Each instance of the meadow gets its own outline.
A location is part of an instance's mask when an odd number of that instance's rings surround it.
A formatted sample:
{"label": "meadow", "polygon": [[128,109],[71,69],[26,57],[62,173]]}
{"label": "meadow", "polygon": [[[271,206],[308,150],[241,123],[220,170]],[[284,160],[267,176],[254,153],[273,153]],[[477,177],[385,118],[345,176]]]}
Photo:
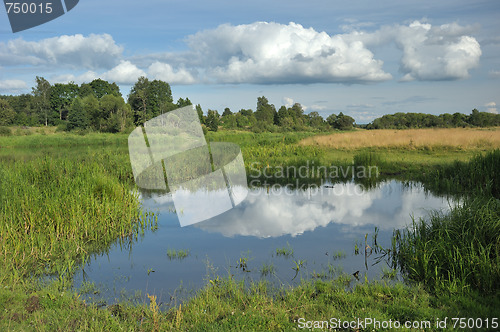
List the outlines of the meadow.
{"label": "meadow", "polygon": [[[289,330],[298,327],[299,319],[322,320],[334,317],[343,320],[369,317],[381,320],[416,321],[435,321],[435,317],[469,317],[491,319],[498,317],[500,268],[499,169],[500,171],[499,128],[491,130],[472,129],[388,130],[337,132],[326,137],[311,133],[257,133],[230,131],[208,132],[207,141],[230,141],[241,146],[247,170],[252,162],[262,166],[301,165],[314,161],[316,165],[376,164],[383,175],[419,180],[430,190],[461,193],[465,204],[446,215],[434,215],[427,221],[415,220],[414,227],[394,232],[393,248],[386,248],[396,269],[400,269],[408,282],[402,283],[383,278],[379,281],[354,284],[354,276],[341,273],[325,273],[323,278],[306,278],[295,288],[274,288],[262,281],[248,284],[234,278],[208,275],[206,287],[188,301],[166,312],[160,311],[157,299],[152,295],[141,303],[119,303],[103,308],[80,299],[82,290],[73,290],[71,280],[73,271],[84,263],[87,256],[95,252],[105,252],[117,239],[129,246],[146,229],[155,224],[155,215],[142,209],[133,183],[127,149],[127,135],[56,133],[52,130],[0,137],[0,263],[0,329],[5,330],[134,330],[142,331],[254,329]],[[181,259],[189,254],[189,248],[169,251],[171,259]],[[293,249],[286,247],[276,249],[282,255],[293,255]],[[45,275],[55,276],[43,282],[38,278]]]}

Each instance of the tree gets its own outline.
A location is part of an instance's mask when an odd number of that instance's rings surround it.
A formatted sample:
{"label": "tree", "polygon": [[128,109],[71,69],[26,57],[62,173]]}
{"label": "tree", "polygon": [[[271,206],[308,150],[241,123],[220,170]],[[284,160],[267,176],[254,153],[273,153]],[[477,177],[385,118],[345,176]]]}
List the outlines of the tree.
{"label": "tree", "polygon": [[257,121],[266,122],[264,123],[273,124],[274,120],[276,111],[274,105],[270,104],[269,103],[267,98],[263,96],[257,98],[257,106],[255,114]]}
{"label": "tree", "polygon": [[218,130],[219,122],[219,115],[217,111],[215,110],[211,110],[209,109],[207,113],[207,117],[205,123],[208,129],[215,132]]}
{"label": "tree", "polygon": [[48,127],[49,118],[51,110],[50,107],[50,98],[49,100],[50,94],[51,86],[49,82],[42,77],[37,76],[35,80],[36,80],[36,87],[32,88],[32,93],[35,98],[35,107],[38,113],[41,120]]}
{"label": "tree", "polygon": [[69,107],[72,103],[74,99],[78,96],[79,89],[78,85],[71,82],[67,84],[56,83],[52,86],[50,90],[50,103],[52,110],[59,112],[59,120],[65,120]]}
{"label": "tree", "polygon": [[222,113],[222,117],[229,115],[231,115],[234,113],[232,112],[231,112],[230,108],[226,107],[224,110],[223,115]]}
{"label": "tree", "polygon": [[73,102],[69,110],[68,117],[68,126],[67,126],[69,130],[78,129],[84,129],[88,127],[89,123],[88,115],[85,113],[84,106],[80,98],[76,98]]}
{"label": "tree", "polygon": [[332,113],[331,115],[327,117],[326,122],[332,127],[334,127],[334,125],[337,119],[337,115]]}
{"label": "tree", "polygon": [[320,116],[318,112],[312,111],[314,112],[309,113],[308,116],[308,125],[314,128],[321,128],[323,127],[324,119]]}
{"label": "tree", "polygon": [[100,107],[100,104],[97,98],[92,95],[90,95],[80,99],[82,108],[87,120],[86,126],[90,126],[97,131],[101,131],[109,114],[105,114]]}
{"label": "tree", "polygon": [[2,99],[0,99],[0,125],[4,126],[5,125],[11,125],[14,121],[16,114],[12,107],[11,106],[6,100]]}
{"label": "tree", "polygon": [[158,80],[150,81],[144,77],[139,77],[139,78],[132,88],[128,98],[128,102],[133,110],[136,124],[140,125],[152,118],[169,111],[175,108],[172,102],[173,101],[170,87],[168,83]]}
{"label": "tree", "polygon": [[199,104],[197,105],[196,106],[196,110],[201,124],[204,124],[205,122],[205,121],[202,109],[200,104]]}
{"label": "tree", "polygon": [[181,108],[187,106],[192,105],[192,102],[188,99],[190,98],[182,99],[184,98],[179,98],[176,104],[177,108]]}
{"label": "tree", "polygon": [[333,124],[333,128],[341,130],[345,130],[352,129],[355,121],[352,117],[345,115],[341,112],[340,112],[336,118]]}
{"label": "tree", "polygon": [[94,79],[89,85],[93,92],[94,92],[96,99],[100,99],[106,95],[110,95],[117,96],[121,97],[122,96],[119,89],[118,85],[114,82],[110,84],[110,83],[101,79]]}
{"label": "tree", "polygon": [[226,114],[221,117],[221,122],[223,127],[229,129],[235,129],[237,126],[236,118],[234,114],[231,112],[227,113],[228,112],[225,112]]}

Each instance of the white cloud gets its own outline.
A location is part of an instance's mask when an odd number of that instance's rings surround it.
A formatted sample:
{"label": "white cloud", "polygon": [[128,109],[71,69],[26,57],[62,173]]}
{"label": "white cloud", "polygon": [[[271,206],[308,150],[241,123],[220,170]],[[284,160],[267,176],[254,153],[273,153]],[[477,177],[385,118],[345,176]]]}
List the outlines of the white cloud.
{"label": "white cloud", "polygon": [[486,111],[490,113],[497,114],[498,114],[498,110],[497,107],[496,102],[490,102],[483,105],[486,107]]}
{"label": "white cloud", "polygon": [[[373,32],[365,32],[361,30],[365,25],[354,21],[345,34],[330,35],[292,22],[286,25],[277,23],[258,22],[236,26],[225,24],[213,29],[201,31],[186,38],[188,50],[180,52],[169,52],[123,58],[123,47],[116,44],[112,36],[105,34],[84,36],[80,35],[62,36],[35,41],[13,40],[0,44],[0,63],[4,66],[35,67],[39,73],[48,68],[60,80],[72,80],[76,82],[90,81],[98,77],[124,84],[133,84],[141,75],[175,84],[216,83],[293,84],[336,82],[345,84],[376,82],[392,79],[392,75],[383,70],[383,61],[376,59],[370,49],[384,44],[395,43],[402,52],[400,70],[403,74],[401,81],[424,80],[453,80],[467,78],[471,69],[478,66],[481,53],[480,45],[472,35],[476,28],[472,26],[462,26],[456,23],[434,26],[428,23],[416,21],[408,25],[384,26]],[[491,77],[498,77],[498,72],[490,72]],[[82,73],[77,75],[72,70]]]}
{"label": "white cloud", "polygon": [[27,86],[26,82],[21,80],[14,79],[12,80],[0,80],[0,91],[13,92],[23,90],[27,88]]}
{"label": "white cloud", "polygon": [[453,80],[469,78],[469,71],[479,65],[479,60],[482,53],[480,45],[475,38],[469,35],[476,31],[476,26],[462,26],[456,23],[433,26],[429,23],[415,21],[408,25],[385,26],[372,33],[365,33],[361,31],[352,32],[348,35],[344,35],[347,40],[359,40],[365,43],[368,47],[377,46],[394,42],[403,53],[401,59],[400,70],[404,75],[402,81],[425,80]]}
{"label": "white cloud", "polygon": [[149,77],[153,79],[163,80],[172,84],[191,84],[196,82],[195,78],[185,69],[181,68],[176,71],[174,71],[173,67],[169,64],[156,61],[148,68]]}
{"label": "white cloud", "polygon": [[63,83],[66,83],[72,81],[79,84],[86,82],[87,83],[92,81],[98,78],[119,84],[134,84],[140,76],[147,76],[145,72],[129,61],[122,60],[119,64],[110,70],[106,72],[99,74],[93,71],[88,71],[80,75],[76,76],[72,74],[65,74],[56,76],[52,78],[52,81]]}
{"label": "white cloud", "polygon": [[106,73],[102,74],[102,78],[109,81],[115,82],[119,84],[131,84],[135,83],[140,76],[147,76],[145,72],[129,61],[121,61],[120,64],[115,67]]}
{"label": "white cloud", "polygon": [[287,107],[287,108],[292,107],[295,103],[293,99],[288,97],[283,97],[282,100],[283,105]]}
{"label": "white cloud", "polygon": [[76,68],[84,67],[89,69],[102,68],[109,68],[113,66],[121,56],[123,51],[123,47],[117,45],[113,39],[109,34],[92,34],[87,37],[80,34],[74,35],[66,35],[45,39],[38,41],[26,41],[21,38],[9,41],[6,43],[0,43],[0,62],[5,65],[32,65],[36,66],[45,65],[49,65],[68,66]]}
{"label": "white cloud", "polygon": [[345,83],[382,81],[391,79],[391,75],[382,70],[383,61],[374,59],[372,52],[367,49],[361,41],[346,41],[340,35],[330,36],[324,32],[318,32],[311,28],[307,29],[297,23],[291,23],[284,25],[276,23],[257,22],[251,24],[234,26],[227,24],[219,26],[215,29],[202,31],[188,37],[188,44],[192,52],[198,55],[199,60],[205,67],[209,79],[224,83],[300,83],[341,82]]}

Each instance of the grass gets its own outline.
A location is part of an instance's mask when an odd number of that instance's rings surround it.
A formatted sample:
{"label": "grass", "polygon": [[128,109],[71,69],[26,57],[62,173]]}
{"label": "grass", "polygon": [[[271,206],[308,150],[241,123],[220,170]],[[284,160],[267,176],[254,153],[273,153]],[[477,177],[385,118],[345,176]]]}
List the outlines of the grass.
{"label": "grass", "polygon": [[276,256],[283,256],[286,258],[293,256],[294,252],[293,247],[292,249],[288,242],[287,241],[287,245],[286,247],[278,248],[276,250]]}
{"label": "grass", "polygon": [[[274,288],[262,281],[245,283],[229,277],[219,278],[217,282],[209,283],[187,302],[165,311],[160,310],[160,305],[154,295],[149,295],[148,303],[133,304],[125,302],[100,309],[79,299],[78,295],[70,291],[62,291],[53,285],[42,289],[33,284],[28,292],[18,287],[0,288],[0,330],[38,330],[145,331],[213,331],[254,330],[299,330],[299,324],[309,321],[321,321],[333,318],[343,321],[370,318],[380,321],[419,322],[431,322],[431,328],[424,328],[431,331],[442,330],[435,327],[436,318],[455,317],[496,317],[500,298],[486,298],[473,292],[466,296],[432,296],[421,286],[406,286],[400,283],[375,282],[359,283],[351,276],[344,276],[327,280],[303,280],[295,287]],[[360,331],[385,330],[374,326],[367,326]],[[445,331],[452,331],[453,327],[449,324]]]}
{"label": "grass", "polygon": [[456,163],[450,166],[443,167],[427,177],[428,187],[436,186],[436,182],[445,183],[449,190],[455,188],[467,194],[461,201],[461,205],[452,208],[451,213],[444,215],[436,213],[427,220],[414,221],[413,226],[403,231],[395,230],[392,251],[395,265],[401,268],[411,280],[422,282],[433,292],[448,291],[454,293],[466,293],[471,290],[487,294],[500,294],[500,288],[500,218],[500,150],[495,150],[483,155],[479,155],[468,163]]}
{"label": "grass", "polygon": [[189,255],[189,250],[179,249],[181,250],[169,249],[167,251],[167,256],[170,260],[177,259],[181,260],[187,258]]}
{"label": "grass", "polygon": [[268,263],[270,264],[264,263],[260,270],[261,276],[265,277],[266,276],[271,275],[275,273],[275,268],[273,264],[274,263]]}
{"label": "grass", "polygon": [[[338,148],[304,145],[311,133],[261,134],[231,132],[209,133],[208,140],[240,142],[247,167],[253,162],[261,162],[261,167],[283,165],[305,165],[307,161],[322,164],[360,165],[377,164],[383,173],[418,175],[427,187],[468,193],[478,199],[465,198],[465,206],[453,209],[449,215],[434,215],[428,223],[416,222],[414,227],[396,234],[393,251],[395,261],[412,284],[407,286],[393,281],[359,282],[351,275],[343,275],[332,265],[315,279],[302,280],[293,288],[271,286],[265,282],[238,281],[229,276],[212,280],[192,298],[178,307],[163,312],[154,295],[150,295],[147,303],[121,303],[101,309],[95,304],[86,304],[79,295],[97,291],[89,284],[78,293],[71,289],[71,271],[91,253],[104,250],[116,240],[132,243],[139,232],[155,221],[153,216],[142,212],[132,187],[133,182],[126,149],[126,135],[46,133],[18,136],[14,135],[0,138],[0,261],[0,330],[136,330],[147,331],[176,330],[289,330],[298,328],[299,319],[322,320],[334,317],[344,320],[367,317],[383,320],[433,320],[437,317],[497,317],[500,303],[498,284],[500,239],[498,189],[500,152],[474,156],[479,151],[490,148],[489,143],[454,146],[412,143],[415,147],[384,145],[370,148],[347,145]],[[293,249],[288,246],[276,249],[276,256],[292,257]],[[57,276],[51,282],[41,283],[36,277],[47,272]],[[237,263],[238,268],[247,271],[248,258],[243,255]],[[302,275],[305,263],[297,259],[293,268]],[[188,251],[172,250],[172,257],[184,256]],[[265,264],[260,272],[272,273],[274,266]],[[334,135],[365,135],[365,130]],[[384,274],[389,281],[396,275],[393,269]],[[498,129],[483,132],[497,135]],[[463,129],[462,135],[476,132]],[[37,147],[36,153],[24,148]]]}
{"label": "grass", "polygon": [[466,293],[472,289],[483,294],[500,294],[500,218],[500,201],[493,199],[477,199],[470,201],[465,201],[463,206],[454,207],[448,215],[435,214],[428,220],[420,220],[414,223],[411,228],[403,231],[395,231],[396,244],[397,248],[395,259],[396,266],[400,267],[410,280],[422,282],[433,292],[446,291],[454,293]]}
{"label": "grass", "polygon": [[367,148],[383,148],[415,150],[451,149],[464,150],[473,149],[486,150],[494,148],[500,148],[500,127],[486,129],[479,128],[421,129],[395,130],[360,130],[352,132],[330,134],[325,136],[317,136],[306,138],[298,144],[305,146],[316,146],[325,147],[342,150],[349,150]]}
{"label": "grass", "polygon": [[129,171],[120,154],[106,153],[91,153],[72,158],[52,158],[48,156],[25,160],[3,162],[0,171],[0,238],[1,247],[0,259],[3,263],[2,270],[12,269],[11,274],[18,276],[48,272],[57,272],[73,266],[77,262],[81,261],[90,253],[102,250],[118,239],[132,239],[139,229],[150,223],[151,215],[142,211],[135,192],[131,191]]}

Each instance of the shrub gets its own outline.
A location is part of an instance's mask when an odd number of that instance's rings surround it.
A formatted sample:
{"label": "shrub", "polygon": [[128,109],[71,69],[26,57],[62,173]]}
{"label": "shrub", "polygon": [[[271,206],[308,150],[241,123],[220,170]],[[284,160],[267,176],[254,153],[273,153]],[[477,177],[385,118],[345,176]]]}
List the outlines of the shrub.
{"label": "shrub", "polygon": [[10,129],[10,128],[4,126],[0,126],[0,136],[11,136],[12,134],[12,133]]}

